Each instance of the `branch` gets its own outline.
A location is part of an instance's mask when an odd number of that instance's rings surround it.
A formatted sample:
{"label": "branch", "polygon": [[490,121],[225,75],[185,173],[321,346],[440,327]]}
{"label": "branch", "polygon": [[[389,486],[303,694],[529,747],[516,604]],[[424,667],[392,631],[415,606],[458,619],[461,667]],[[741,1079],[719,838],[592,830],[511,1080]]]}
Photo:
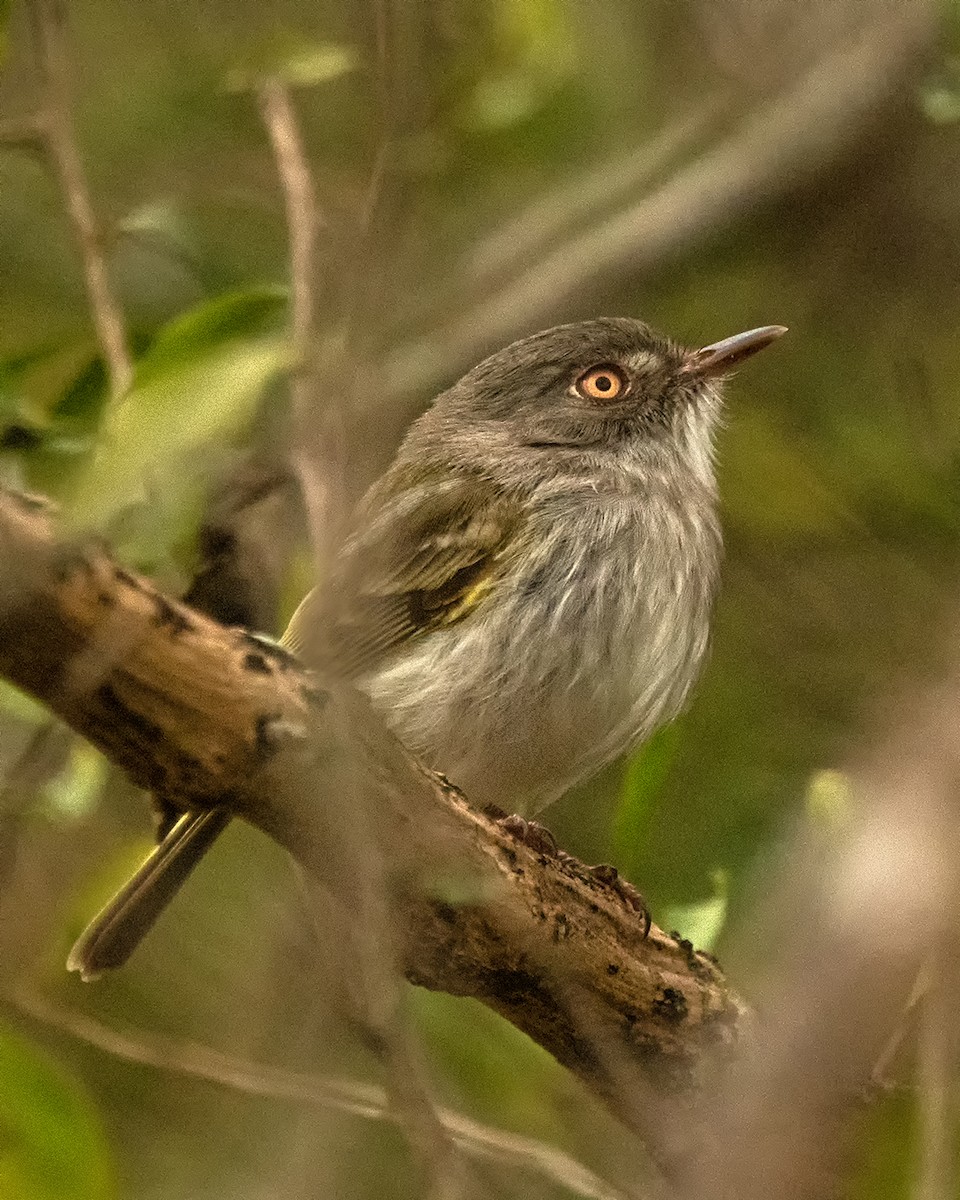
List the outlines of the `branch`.
{"label": "branch", "polygon": [[[322,551],[335,518],[334,506],[343,493],[338,466],[342,449],[343,433],[335,407],[329,404],[317,414],[315,255],[317,232],[321,225],[314,185],[295,110],[287,87],[279,79],[267,78],[257,86],[257,103],[269,138],[284,200],[289,243],[289,268],[291,292],[291,329],[297,360],[290,382],[292,406],[292,462],[300,482],[311,537],[318,560],[323,561]],[[322,457],[302,451],[304,446],[324,446]],[[324,427],[317,430],[318,418]]]}
{"label": "branch", "polygon": [[102,242],[77,144],[73,122],[70,89],[70,65],[64,38],[63,0],[29,0],[37,56],[44,82],[43,118],[37,124],[43,136],[57,175],[70,220],[81,252],[85,283],[99,343],[107,366],[112,392],[116,397],[128,389],[133,374],[122,313],[111,288]]}
{"label": "branch", "polygon": [[287,654],[236,629],[226,629],[165,596],[119,566],[100,545],[72,546],[57,537],[46,505],[0,491],[0,675],[33,695],[127,771],[137,785],[191,808],[227,805],[284,846],[343,911],[344,953],[349,952],[358,883],[352,857],[338,853],[338,830],[367,815],[375,852],[387,863],[398,965],[413,983],[485,1002],[549,1051],[637,1133],[667,1168],[685,1158],[692,1138],[707,1136],[695,1123],[701,1089],[735,1059],[750,1022],[714,961],[656,927],[644,941],[635,914],[575,860],[540,856],[471,808],[457,790],[416,763],[377,718],[364,697],[344,684],[308,673]]}
{"label": "branch", "polygon": [[[368,1082],[296,1072],[243,1059],[194,1043],[181,1043],[152,1032],[121,1033],[81,1013],[55,1006],[38,995],[18,993],[9,1003],[35,1020],[120,1059],[222,1086],[245,1094],[296,1102],[346,1113],[368,1120],[397,1122],[384,1089]],[[627,1194],[593,1173],[583,1164],[557,1148],[536,1139],[484,1125],[449,1109],[437,1108],[437,1115],[457,1147],[474,1158],[534,1171],[586,1200],[629,1200]]]}
{"label": "branch", "polygon": [[304,359],[309,354],[314,334],[313,259],[318,223],[318,216],[314,186],[288,89],[277,79],[269,78],[257,86],[257,98],[261,116],[269,136],[284,196],[290,245],[291,321],[294,341],[299,355]]}

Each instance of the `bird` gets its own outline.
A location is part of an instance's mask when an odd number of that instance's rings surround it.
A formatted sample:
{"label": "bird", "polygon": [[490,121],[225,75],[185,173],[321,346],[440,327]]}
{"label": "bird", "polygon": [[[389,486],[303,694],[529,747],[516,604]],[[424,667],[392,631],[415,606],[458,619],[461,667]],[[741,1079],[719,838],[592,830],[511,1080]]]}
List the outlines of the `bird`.
{"label": "bird", "polygon": [[[307,665],[353,681],[406,746],[429,767],[442,772],[475,804],[526,823],[563,794],[648,738],[683,709],[706,659],[722,554],[713,453],[725,379],[733,368],[786,333],[782,325],[761,326],[691,350],[636,319],[600,317],[536,332],[487,357],[445,391],[410,427],[391,465],[359,501],[332,567],[296,611],[280,643]],[[67,963],[86,979],[124,963],[230,818],[225,808],[181,815],[133,877],[81,935]]]}

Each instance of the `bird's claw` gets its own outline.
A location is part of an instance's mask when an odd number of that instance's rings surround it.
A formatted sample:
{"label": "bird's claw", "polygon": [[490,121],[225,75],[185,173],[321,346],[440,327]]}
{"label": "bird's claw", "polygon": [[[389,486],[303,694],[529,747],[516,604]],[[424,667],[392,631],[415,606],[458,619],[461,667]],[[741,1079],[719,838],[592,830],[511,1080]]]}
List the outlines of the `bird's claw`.
{"label": "bird's claw", "polygon": [[600,864],[589,868],[591,874],[598,882],[614,891],[629,908],[640,915],[643,928],[642,937],[646,938],[651,928],[652,918],[644,896],[636,887],[622,877],[614,866],[607,864]]}
{"label": "bird's claw", "polygon": [[485,814],[495,821],[504,832],[536,852],[551,858],[557,857],[559,852],[556,840],[550,831],[539,822],[528,820],[516,814],[508,814],[497,806],[491,805],[484,809]]}

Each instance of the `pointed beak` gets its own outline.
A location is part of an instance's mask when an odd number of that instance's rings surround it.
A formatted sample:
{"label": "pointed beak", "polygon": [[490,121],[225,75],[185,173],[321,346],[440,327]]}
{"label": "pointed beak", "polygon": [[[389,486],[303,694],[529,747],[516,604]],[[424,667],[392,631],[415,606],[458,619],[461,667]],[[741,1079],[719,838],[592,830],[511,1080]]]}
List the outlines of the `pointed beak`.
{"label": "pointed beak", "polygon": [[724,374],[738,364],[781,337],[787,330],[785,326],[774,325],[757,328],[737,334],[690,353],[680,368],[681,375],[690,378],[709,378]]}

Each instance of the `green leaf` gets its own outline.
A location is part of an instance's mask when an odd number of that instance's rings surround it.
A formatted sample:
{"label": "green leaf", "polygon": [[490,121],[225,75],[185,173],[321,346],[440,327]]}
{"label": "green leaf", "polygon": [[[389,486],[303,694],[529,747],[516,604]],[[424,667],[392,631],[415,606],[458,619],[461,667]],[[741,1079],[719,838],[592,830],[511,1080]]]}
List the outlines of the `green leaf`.
{"label": "green leaf", "polygon": [[948,56],[935,74],[921,85],[919,92],[919,100],[921,109],[928,120],[937,125],[953,124],[960,120],[960,59],[953,56]]}
{"label": "green leaf", "polygon": [[65,767],[44,787],[44,797],[48,806],[61,818],[77,819],[89,812],[102,791],[107,777],[108,762],[92,745],[76,737],[72,742]]}
{"label": "green leaf", "polygon": [[75,525],[107,529],[134,556],[162,557],[187,513],[197,508],[206,483],[210,457],[243,434],[267,384],[293,363],[292,349],[277,320],[283,310],[283,293],[273,289],[219,298],[174,321],[159,336],[138,370],[131,391],[108,411],[102,425],[99,445],[82,475],[69,508]]}
{"label": "green leaf", "polygon": [[49,710],[26,694],[5,681],[0,681],[0,709],[5,714],[20,722],[32,726],[38,726],[51,718]]}
{"label": "green leaf", "polygon": [[282,330],[289,298],[288,289],[277,286],[264,286],[231,292],[205,302],[170,321],[157,335],[150,349],[138,363],[134,387],[141,387],[152,379],[201,356],[216,346],[231,340],[259,338]]}
{"label": "green leaf", "polygon": [[241,64],[226,75],[225,86],[228,91],[251,91],[268,78],[274,78],[292,86],[313,86],[331,81],[357,69],[360,65],[361,59],[356,49],[348,45],[324,42],[318,44],[299,42],[274,45],[257,56],[257,60]]}
{"label": "green leaf", "polygon": [[21,1036],[0,1025],[0,1196],[12,1200],[109,1200],[117,1194],[111,1153],[96,1111],[76,1081],[47,1054]]}
{"label": "green leaf", "polygon": [[855,807],[853,783],[849,775],[836,769],[824,769],[814,773],[808,782],[805,800],[807,813],[813,823],[826,831],[838,833],[849,823]]}

